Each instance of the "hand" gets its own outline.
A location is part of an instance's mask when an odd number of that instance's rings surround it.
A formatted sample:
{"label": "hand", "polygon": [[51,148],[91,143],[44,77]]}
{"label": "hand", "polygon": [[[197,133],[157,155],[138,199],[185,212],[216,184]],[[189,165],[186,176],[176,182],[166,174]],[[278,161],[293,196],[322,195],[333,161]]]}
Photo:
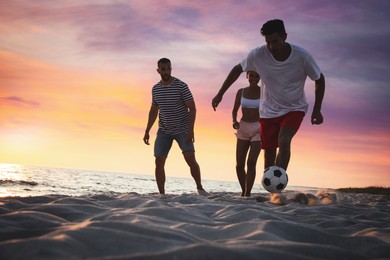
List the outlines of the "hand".
{"label": "hand", "polygon": [[221,102],[222,98],[222,96],[218,94],[212,99],[212,106],[215,112],[216,111],[216,107],[217,108],[219,103]]}
{"label": "hand", "polygon": [[150,136],[149,138],[149,133],[145,132],[145,134],[143,138],[144,143],[147,145],[151,144],[149,142],[149,140]]}
{"label": "hand", "polygon": [[317,112],[313,111],[311,118],[311,123],[314,124],[319,125],[323,123],[323,117],[320,111]]}
{"label": "hand", "polygon": [[235,121],[233,123],[233,128],[235,129],[239,129],[240,127],[240,126],[239,122]]}

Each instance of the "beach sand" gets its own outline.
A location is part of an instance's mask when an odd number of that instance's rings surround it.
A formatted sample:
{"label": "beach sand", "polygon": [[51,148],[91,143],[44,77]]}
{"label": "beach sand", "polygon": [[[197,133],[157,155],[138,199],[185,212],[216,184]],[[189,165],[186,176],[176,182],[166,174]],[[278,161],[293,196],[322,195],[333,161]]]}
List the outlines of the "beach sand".
{"label": "beach sand", "polygon": [[142,195],[134,193],[108,196],[104,195],[79,197],[61,196],[0,198],[0,259],[225,259],[390,259],[390,204],[387,196],[379,195],[327,192],[322,191],[316,194],[300,194],[294,191],[286,191],[284,200],[275,197],[273,203],[265,199],[269,196],[264,193],[246,200],[233,193],[213,193],[207,197],[201,197],[194,194],[168,195],[162,197],[157,194]]}

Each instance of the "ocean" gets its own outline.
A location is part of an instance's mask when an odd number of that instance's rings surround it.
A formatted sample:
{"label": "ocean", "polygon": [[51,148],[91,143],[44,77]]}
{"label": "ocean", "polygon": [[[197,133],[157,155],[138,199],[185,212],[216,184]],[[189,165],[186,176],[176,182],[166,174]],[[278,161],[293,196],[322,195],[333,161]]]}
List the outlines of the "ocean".
{"label": "ocean", "polygon": [[[158,193],[157,186],[153,175],[111,172],[58,168],[26,166],[11,164],[0,164],[0,197],[5,197],[9,196],[16,197],[55,195],[84,196],[101,194],[110,195],[125,193],[150,194]],[[191,177],[187,178],[174,177],[167,175],[166,179],[165,188],[166,194],[195,194],[196,190],[195,182]],[[202,179],[202,184],[205,190],[209,192],[230,192],[240,194],[241,190],[238,183],[239,182]],[[259,181],[258,177],[251,193],[266,193]],[[312,188],[287,186],[287,190],[303,190]]]}

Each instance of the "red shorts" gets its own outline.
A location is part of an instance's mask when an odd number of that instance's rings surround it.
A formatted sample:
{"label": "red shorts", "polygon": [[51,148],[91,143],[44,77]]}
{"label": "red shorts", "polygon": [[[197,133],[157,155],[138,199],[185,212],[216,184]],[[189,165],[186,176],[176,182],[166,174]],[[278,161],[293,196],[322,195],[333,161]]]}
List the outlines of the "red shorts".
{"label": "red shorts", "polygon": [[274,149],[278,147],[278,137],[280,129],[286,127],[291,129],[297,132],[301,124],[305,115],[305,113],[301,111],[294,111],[286,114],[282,116],[274,118],[260,118],[261,129],[260,134],[261,132],[262,149]]}

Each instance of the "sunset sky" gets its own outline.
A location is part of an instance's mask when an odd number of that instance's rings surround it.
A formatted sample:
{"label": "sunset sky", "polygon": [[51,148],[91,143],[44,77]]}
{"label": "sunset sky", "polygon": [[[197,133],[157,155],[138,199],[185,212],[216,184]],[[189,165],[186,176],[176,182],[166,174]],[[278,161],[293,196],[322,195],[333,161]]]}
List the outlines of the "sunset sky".
{"label": "sunset sky", "polygon": [[[323,104],[324,125],[314,126],[310,125],[310,114],[306,116],[299,132],[293,140],[289,174],[289,185],[331,188],[375,185],[390,186],[390,1],[377,0],[325,1],[294,0],[288,1],[208,1],[152,0],[138,1],[52,0],[20,1],[0,1],[0,163],[148,174],[154,174],[153,144],[157,127],[157,121],[151,132],[151,146],[145,145],[142,141],[151,101],[151,88],[159,79],[156,62],[163,56],[172,60],[172,75],[186,82],[193,93],[197,107],[197,119],[195,129],[196,156],[200,165],[203,179],[229,180],[236,181],[235,166],[235,137],[231,122],[231,111],[236,90],[248,85],[244,74],[228,91],[215,113],[211,106],[211,100],[219,89],[231,68],[245,58],[250,50],[265,43],[259,31],[265,21],[276,18],[284,20],[288,36],[287,41],[305,48],[311,52],[326,78],[326,92]],[[167,161],[166,170],[168,176],[191,177],[178,146],[174,145]],[[305,88],[311,111],[314,98],[314,83],[308,79]],[[256,183],[260,182],[264,154],[262,150],[258,163],[258,175]]]}

